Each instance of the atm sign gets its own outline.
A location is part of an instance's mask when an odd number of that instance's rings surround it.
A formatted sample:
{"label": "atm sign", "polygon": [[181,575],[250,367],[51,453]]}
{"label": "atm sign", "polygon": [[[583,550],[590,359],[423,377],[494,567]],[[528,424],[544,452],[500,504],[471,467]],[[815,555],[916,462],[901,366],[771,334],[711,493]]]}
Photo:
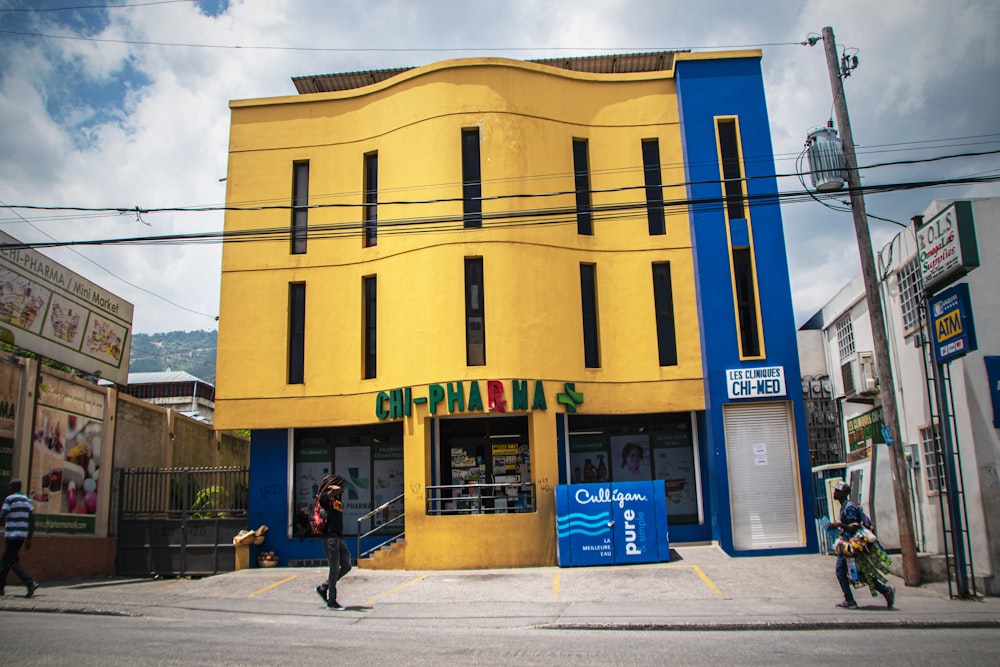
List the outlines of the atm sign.
{"label": "atm sign", "polygon": [[959,283],[934,296],[928,301],[929,318],[934,328],[934,339],[933,348],[936,363],[941,364],[964,355],[977,349],[977,345],[970,293],[967,283]]}
{"label": "atm sign", "polygon": [[954,337],[962,334],[962,320],[960,310],[952,310],[935,321],[936,340],[940,344]]}

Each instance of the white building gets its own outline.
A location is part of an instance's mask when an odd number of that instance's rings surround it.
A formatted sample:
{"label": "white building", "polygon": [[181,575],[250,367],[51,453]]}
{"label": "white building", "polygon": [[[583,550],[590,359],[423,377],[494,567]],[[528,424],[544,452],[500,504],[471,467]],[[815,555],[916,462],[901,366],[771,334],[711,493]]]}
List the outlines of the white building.
{"label": "white building", "polygon": [[169,371],[129,373],[127,386],[122,389],[125,393],[175,411],[186,416],[211,424],[214,418],[214,407],[215,389],[213,385],[184,371]]}
{"label": "white building", "polygon": [[[914,532],[919,552],[928,554],[965,555],[965,574],[978,593],[1000,595],[1000,365],[1000,197],[965,201],[937,200],[876,254],[904,452],[909,465]],[[798,331],[803,372],[818,375],[820,354],[841,409],[846,457],[846,474],[861,502],[875,519],[879,537],[888,548],[898,548],[899,542],[889,451],[882,438],[878,386],[872,334],[863,282],[860,273]],[[977,249],[979,266],[960,277],[941,278],[935,267],[953,260],[955,252],[969,262],[970,246],[958,247],[957,219],[971,220]],[[927,324],[927,301],[958,284],[967,285],[974,336],[968,321],[935,309],[930,328]],[[956,450],[955,508],[962,512],[957,523],[952,521],[942,439],[946,434],[941,424],[951,427],[947,433]],[[978,338],[978,349],[936,364],[934,346],[948,354],[959,354]],[[945,380],[944,420],[935,384],[937,376]],[[924,296],[924,274],[931,282],[931,293]],[[934,228],[943,232],[935,254]],[[953,535],[962,538],[960,545],[953,542]]]}

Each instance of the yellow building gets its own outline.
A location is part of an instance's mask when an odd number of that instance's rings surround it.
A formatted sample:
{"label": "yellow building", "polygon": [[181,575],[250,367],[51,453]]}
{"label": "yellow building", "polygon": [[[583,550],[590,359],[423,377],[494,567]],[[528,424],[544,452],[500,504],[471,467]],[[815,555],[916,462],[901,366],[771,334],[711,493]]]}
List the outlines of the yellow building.
{"label": "yellow building", "polygon": [[[727,391],[720,377],[714,392],[705,377],[744,365],[778,367],[789,377],[798,377],[784,250],[762,262],[782,227],[774,205],[735,217],[729,181],[721,203],[727,149],[745,176],[775,171],[742,159],[751,129],[771,160],[757,53],[661,53],[534,61],[480,58],[447,61],[417,68],[294,78],[299,95],[232,102],[216,398],[216,428],[251,428],[251,524],[269,524],[269,546],[287,563],[307,563],[323,557],[316,540],[296,540],[296,512],[311,505],[317,480],[332,469],[348,477],[344,531],[352,536],[358,519],[387,502],[389,506],[363,521],[360,533],[396,517],[362,542],[362,552],[405,529],[405,537],[379,556],[381,565],[417,569],[548,565],[556,562],[556,518],[553,490],[557,484],[664,479],[671,502],[671,541],[717,540],[735,550],[810,548],[802,471],[801,398],[777,396],[788,422],[794,539],[741,548],[724,462],[716,461]],[[731,77],[736,100],[725,114],[704,109],[712,77]],[[699,210],[697,176],[708,162],[717,204]],[[713,258],[694,247],[696,238],[708,247],[722,239],[723,251]],[[690,120],[704,115],[713,134],[709,144]],[[690,67],[691,100],[681,100],[683,68]],[[719,516],[732,524],[731,530],[712,528]],[[705,315],[721,303],[726,318]]]}

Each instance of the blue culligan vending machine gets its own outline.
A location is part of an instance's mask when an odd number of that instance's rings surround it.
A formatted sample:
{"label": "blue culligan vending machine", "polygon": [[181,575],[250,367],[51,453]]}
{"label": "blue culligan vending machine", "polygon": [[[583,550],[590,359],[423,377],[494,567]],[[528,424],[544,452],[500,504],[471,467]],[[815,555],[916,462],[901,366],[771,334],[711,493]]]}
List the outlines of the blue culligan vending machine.
{"label": "blue culligan vending machine", "polygon": [[557,561],[560,566],[577,566],[661,562],[669,561],[669,547],[665,488],[662,481],[560,485],[556,486],[557,540]]}

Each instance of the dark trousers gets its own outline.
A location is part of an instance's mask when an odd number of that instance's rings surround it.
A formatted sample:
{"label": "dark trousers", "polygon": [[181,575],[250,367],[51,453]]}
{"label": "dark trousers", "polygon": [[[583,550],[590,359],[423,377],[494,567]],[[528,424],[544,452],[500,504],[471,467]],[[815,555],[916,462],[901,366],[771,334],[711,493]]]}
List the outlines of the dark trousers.
{"label": "dark trousers", "polygon": [[[852,588],[849,577],[846,557],[838,555],[836,565],[836,575],[846,601],[851,602],[855,601]],[[884,596],[887,595],[889,588],[885,583],[875,580],[875,589]]]}
{"label": "dark trousers", "polygon": [[337,582],[347,574],[352,569],[351,555],[343,538],[338,536],[326,536],[324,540],[324,547],[329,567],[328,579],[319,588],[327,594],[328,605],[337,601]]}
{"label": "dark trousers", "polygon": [[9,538],[5,540],[5,548],[2,559],[2,567],[0,567],[0,590],[3,590],[7,580],[8,572],[12,569],[24,585],[29,585],[32,583],[32,579],[20,564],[19,557],[20,550],[25,541],[25,538]]}

